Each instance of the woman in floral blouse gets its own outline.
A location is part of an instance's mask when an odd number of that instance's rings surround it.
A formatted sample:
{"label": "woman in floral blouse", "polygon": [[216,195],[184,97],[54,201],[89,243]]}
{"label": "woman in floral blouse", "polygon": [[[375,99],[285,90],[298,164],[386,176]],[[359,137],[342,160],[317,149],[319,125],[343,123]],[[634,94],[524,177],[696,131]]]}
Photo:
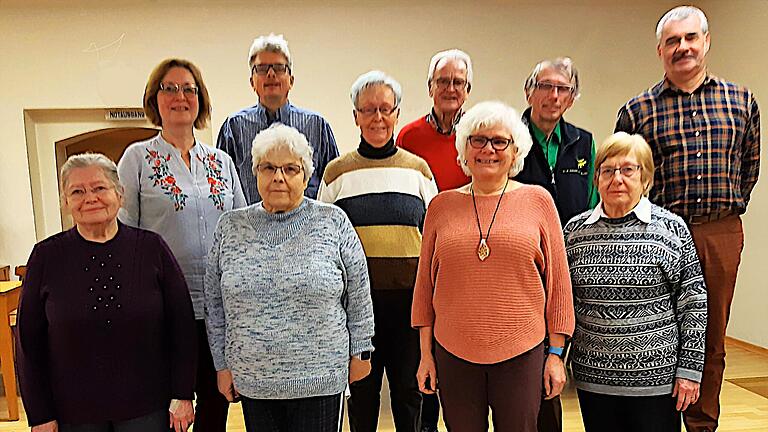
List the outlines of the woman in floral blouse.
{"label": "woman in floral blouse", "polygon": [[125,187],[124,202],[118,218],[124,223],[160,233],[174,254],[185,276],[193,302],[198,333],[198,369],[195,389],[197,398],[196,429],[207,431],[225,431],[228,406],[227,400],[218,392],[215,371],[206,336],[203,301],[203,282],[206,258],[219,217],[224,211],[242,207],[246,204],[237,172],[231,158],[224,152],[199,142],[194,136],[193,128],[202,129],[210,119],[210,100],[199,69],[189,61],[178,59],[166,59],[152,71],[144,92],[144,110],[148,119],[163,130],[154,138],[133,144],[127,148],[118,165],[119,175]]}

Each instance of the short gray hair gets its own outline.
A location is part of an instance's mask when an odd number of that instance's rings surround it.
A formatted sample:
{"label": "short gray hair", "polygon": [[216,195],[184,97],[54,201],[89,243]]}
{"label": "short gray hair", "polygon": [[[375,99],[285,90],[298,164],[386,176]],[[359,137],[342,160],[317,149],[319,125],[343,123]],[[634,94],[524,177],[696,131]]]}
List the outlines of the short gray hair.
{"label": "short gray hair", "polygon": [[381,71],[373,70],[359,76],[352,85],[350,91],[351,100],[355,108],[357,108],[357,104],[360,94],[363,90],[374,86],[381,85],[387,86],[393,91],[395,98],[395,107],[400,105],[402,97],[402,89],[400,84],[395,79]]}
{"label": "short gray hair", "polygon": [[62,166],[60,172],[59,180],[60,198],[62,205],[66,202],[66,189],[69,183],[69,178],[73,169],[95,167],[100,168],[106,178],[112,185],[121,197],[124,192],[123,186],[120,182],[116,164],[104,154],[98,153],[84,153],[70,156]]}
{"label": "short gray hair", "polygon": [[249,69],[253,68],[253,63],[257,55],[262,52],[270,52],[282,54],[286,59],[291,75],[293,75],[293,65],[287,41],[285,39],[282,34],[276,36],[273,32],[268,35],[259,37],[254,40],[250,48],[248,61]]}
{"label": "short gray hair", "polygon": [[273,125],[257,134],[253,141],[252,150],[252,171],[255,177],[257,174],[257,167],[262,158],[270,151],[280,149],[285,149],[300,159],[304,170],[305,180],[310,179],[314,171],[313,160],[313,151],[305,136],[295,128],[279,123],[274,123]]}
{"label": "short gray hair", "polygon": [[459,164],[466,175],[472,175],[467,166],[466,159],[466,149],[468,145],[468,137],[474,132],[480,129],[496,126],[503,126],[512,136],[513,143],[517,150],[515,160],[509,171],[509,177],[515,177],[523,168],[523,163],[532,146],[532,140],[527,127],[522,121],[517,111],[511,107],[499,101],[485,101],[475,105],[464,114],[456,127],[456,135],[455,146],[457,150]]}
{"label": "short gray hair", "polygon": [[656,39],[660,42],[664,26],[670,21],[678,21],[686,19],[692,15],[698,16],[700,21],[700,27],[702,34],[708,34],[708,21],[706,16],[702,10],[694,6],[687,6],[678,6],[668,11],[659,21],[656,28]]}
{"label": "short gray hair", "polygon": [[578,70],[574,65],[572,59],[568,57],[559,57],[552,60],[543,60],[536,65],[527,79],[524,86],[526,96],[530,96],[538,80],[538,76],[543,70],[551,69],[561,74],[568,79],[573,87],[573,97],[577,99],[580,95],[580,83]]}
{"label": "short gray hair", "polygon": [[444,59],[454,60],[462,62],[465,64],[467,71],[467,77],[468,89],[470,91],[473,80],[473,71],[471,57],[465,52],[458,49],[450,49],[436,53],[431,59],[428,72],[428,86],[431,85],[435,70],[440,62]]}

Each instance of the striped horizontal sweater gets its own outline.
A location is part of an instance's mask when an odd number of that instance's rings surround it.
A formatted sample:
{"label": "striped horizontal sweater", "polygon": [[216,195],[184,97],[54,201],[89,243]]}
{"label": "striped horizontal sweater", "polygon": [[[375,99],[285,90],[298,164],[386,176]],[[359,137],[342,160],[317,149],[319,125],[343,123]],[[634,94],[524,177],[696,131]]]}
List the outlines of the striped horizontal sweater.
{"label": "striped horizontal sweater", "polygon": [[372,289],[413,289],[421,244],[421,231],[427,206],[438,191],[428,164],[422,159],[405,150],[396,148],[390,143],[385,157],[378,159],[366,157],[357,151],[350,152],[333,161],[327,166],[318,194],[318,200],[337,205],[347,214],[359,236],[366,255]]}
{"label": "striped horizontal sweater", "polygon": [[705,284],[693,241],[688,229],[680,217],[644,199],[642,204],[650,207],[650,223],[643,222],[634,211],[621,218],[615,219],[589,217],[594,212],[600,212],[600,206],[575,217],[565,226],[565,239],[574,293],[576,324],[571,354],[577,388],[596,393],[624,396],[655,396],[672,393],[675,377],[699,382],[703,371],[707,302]]}
{"label": "striped horizontal sweater", "polygon": [[[424,237],[413,301],[412,322],[413,327],[433,326],[435,339],[449,352],[460,358],[474,363],[493,364],[513,358],[530,350],[542,342],[547,332],[572,335],[574,320],[570,281],[559,219],[552,196],[540,186],[521,185],[504,194],[487,242],[491,254],[481,262],[477,252],[480,239],[471,195],[454,190],[441,192],[429,205],[424,226]],[[500,197],[496,196],[476,196],[480,224],[486,232]]]}

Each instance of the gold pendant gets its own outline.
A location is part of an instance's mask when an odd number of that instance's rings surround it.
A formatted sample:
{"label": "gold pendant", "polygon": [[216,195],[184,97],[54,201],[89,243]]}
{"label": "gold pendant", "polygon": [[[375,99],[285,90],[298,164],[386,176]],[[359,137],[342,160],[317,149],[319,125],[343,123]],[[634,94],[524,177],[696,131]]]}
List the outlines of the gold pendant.
{"label": "gold pendant", "polygon": [[490,249],[488,245],[487,244],[485,239],[481,239],[477,252],[480,260],[483,261],[490,255]]}

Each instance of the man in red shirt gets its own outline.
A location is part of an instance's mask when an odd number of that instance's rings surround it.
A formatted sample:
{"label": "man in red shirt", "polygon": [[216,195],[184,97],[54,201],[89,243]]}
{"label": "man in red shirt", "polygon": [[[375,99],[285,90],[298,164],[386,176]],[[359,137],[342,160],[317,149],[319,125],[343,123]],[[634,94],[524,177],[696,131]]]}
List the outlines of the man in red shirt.
{"label": "man in red shirt", "polygon": [[461,169],[457,161],[457,151],[455,147],[455,134],[454,127],[463,113],[463,105],[471,89],[473,76],[471,59],[467,53],[457,49],[438,52],[432,57],[428,72],[428,91],[433,100],[433,106],[430,112],[405,126],[400,132],[397,138],[397,145],[425,159],[434,174],[439,191],[453,189],[467,184],[470,180]]}

